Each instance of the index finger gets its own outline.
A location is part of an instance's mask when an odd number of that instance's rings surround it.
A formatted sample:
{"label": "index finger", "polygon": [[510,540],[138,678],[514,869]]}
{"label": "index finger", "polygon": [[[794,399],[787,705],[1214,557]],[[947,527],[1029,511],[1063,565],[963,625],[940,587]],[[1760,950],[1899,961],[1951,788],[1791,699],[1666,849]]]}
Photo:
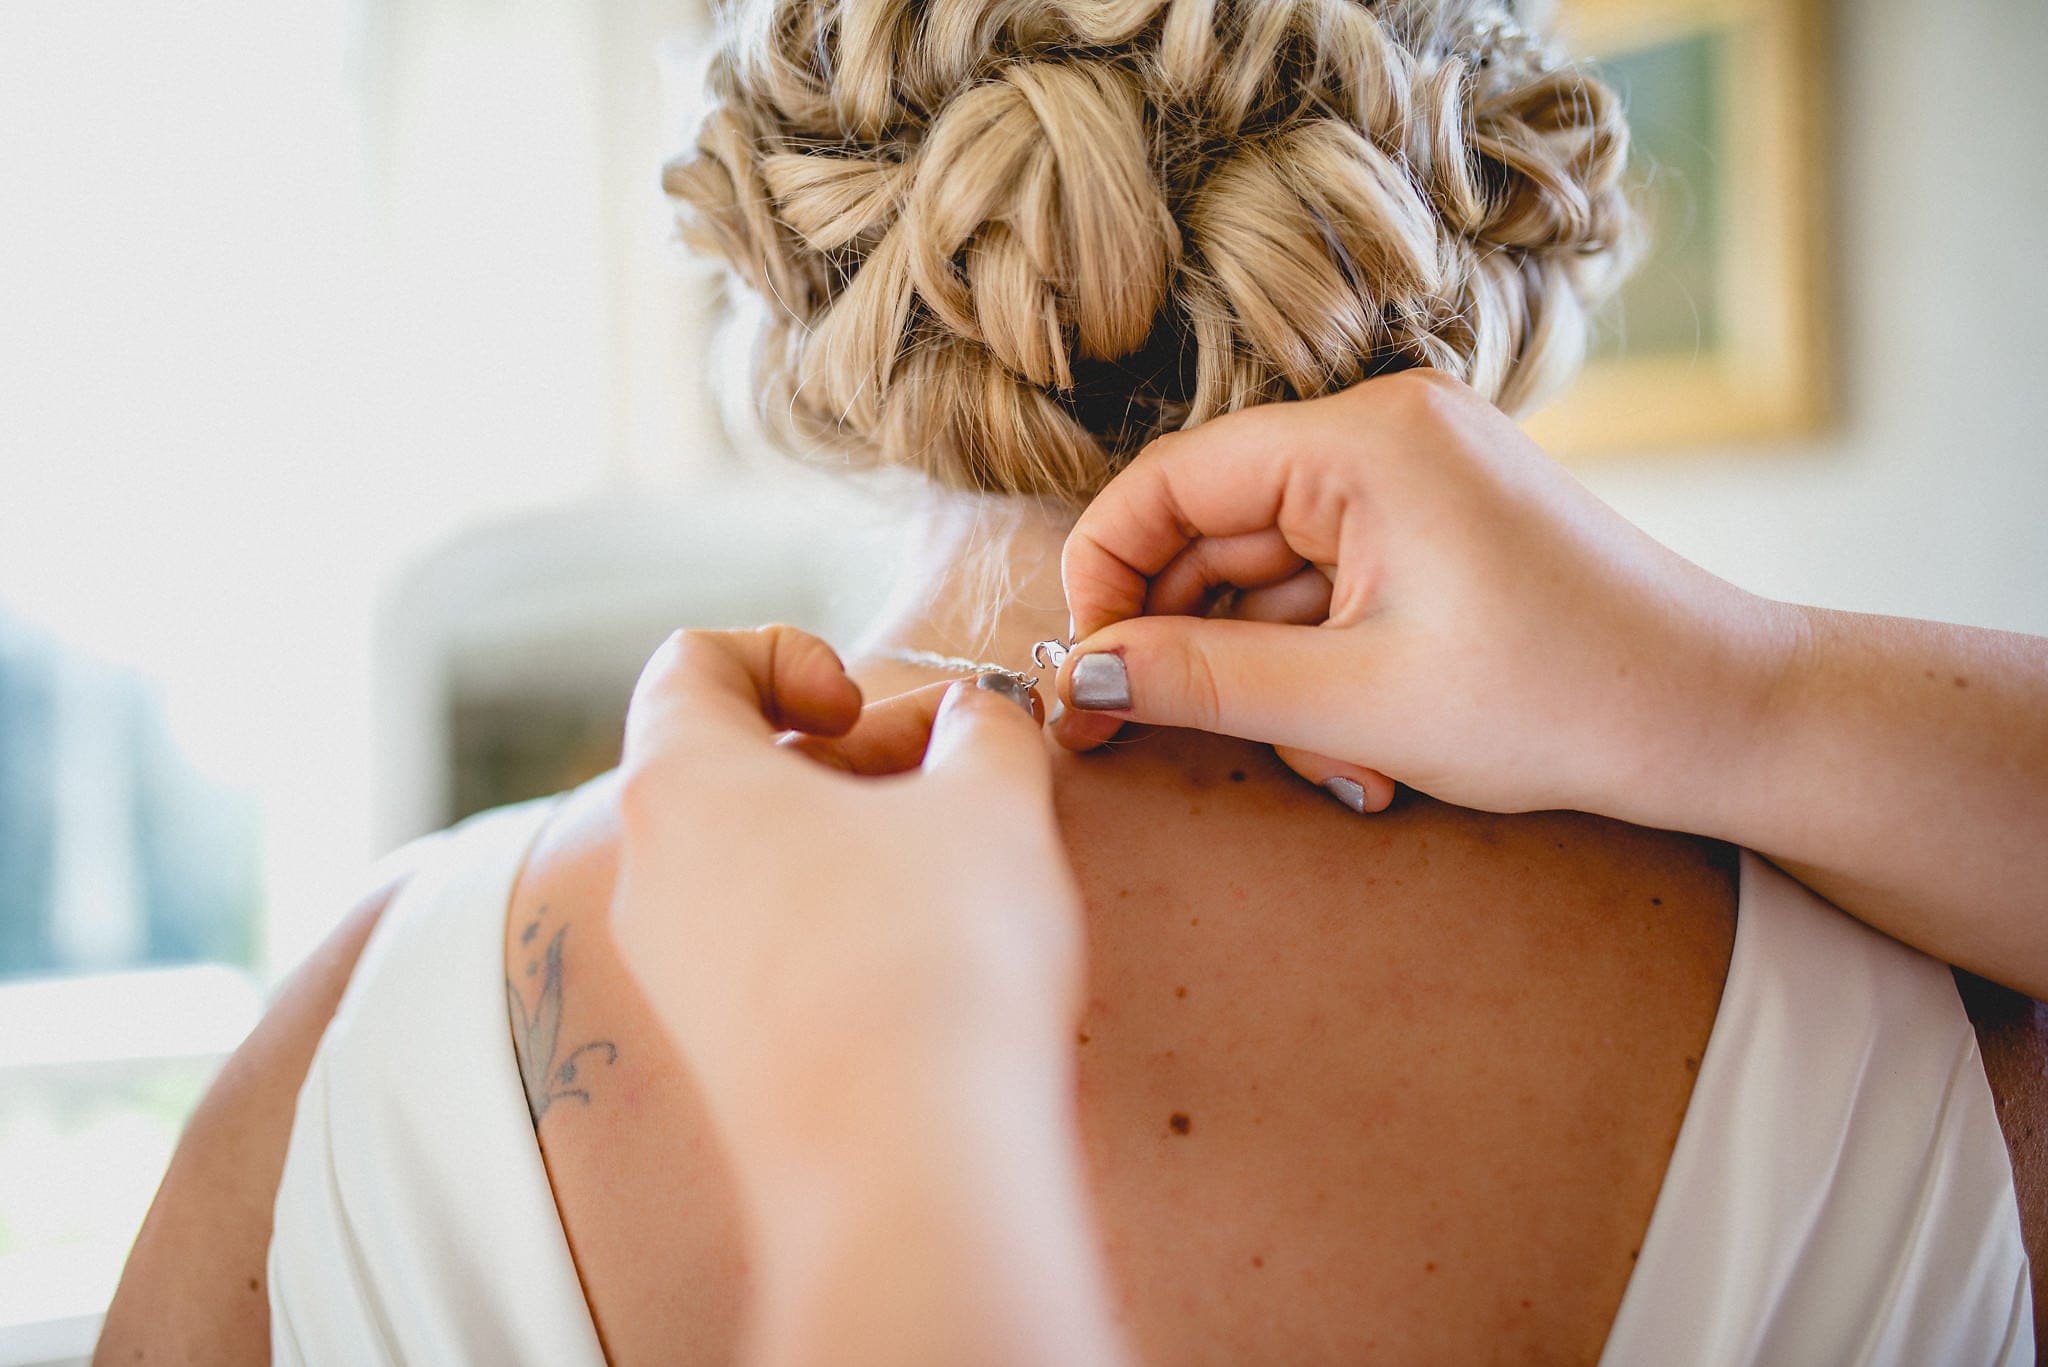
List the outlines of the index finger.
{"label": "index finger", "polygon": [[1278,526],[1306,561],[1333,560],[1335,528],[1285,524],[1291,483],[1305,479],[1297,457],[1316,436],[1312,400],[1264,405],[1218,416],[1196,427],[1157,438],[1107,484],[1079,517],[1062,553],[1062,576],[1075,639],[1080,640],[1113,623],[1142,613],[1150,580],[1198,538],[1237,536]]}
{"label": "index finger", "polygon": [[842,736],[827,737],[816,734],[787,734],[778,743],[819,763],[861,776],[884,776],[915,770],[923,761],[932,726],[946,692],[954,685],[949,679],[866,705],[855,725]]}
{"label": "index finger", "polygon": [[[923,766],[935,722],[945,699],[958,680],[936,683],[872,703],[863,708],[858,722],[842,736],[786,735],[779,743],[817,762],[861,776],[886,776],[908,772]],[[1042,720],[1044,708],[1035,690],[1028,690],[1028,707],[1035,720]]]}
{"label": "index finger", "polygon": [[749,743],[767,744],[786,729],[824,735],[843,735],[859,718],[863,697],[829,644],[788,625],[741,631],[679,631],[668,638],[643,668],[627,712],[624,754],[628,763],[680,747],[699,749]]}

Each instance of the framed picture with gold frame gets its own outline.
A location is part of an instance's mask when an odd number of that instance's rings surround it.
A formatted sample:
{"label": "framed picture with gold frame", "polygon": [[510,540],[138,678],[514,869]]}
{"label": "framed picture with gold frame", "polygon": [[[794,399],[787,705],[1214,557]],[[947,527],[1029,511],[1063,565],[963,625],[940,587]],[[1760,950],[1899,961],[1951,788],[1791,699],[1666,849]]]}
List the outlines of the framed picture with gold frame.
{"label": "framed picture with gold frame", "polygon": [[1820,253],[1826,168],[1821,149],[1824,103],[1823,0],[1566,0],[1559,17],[1572,50],[1589,54],[1627,101],[1632,132],[1631,173],[1649,220],[1653,244],[1602,329],[1579,381],[1526,425],[1547,448],[1564,456],[1786,438],[1820,428],[1831,414],[1829,344]]}

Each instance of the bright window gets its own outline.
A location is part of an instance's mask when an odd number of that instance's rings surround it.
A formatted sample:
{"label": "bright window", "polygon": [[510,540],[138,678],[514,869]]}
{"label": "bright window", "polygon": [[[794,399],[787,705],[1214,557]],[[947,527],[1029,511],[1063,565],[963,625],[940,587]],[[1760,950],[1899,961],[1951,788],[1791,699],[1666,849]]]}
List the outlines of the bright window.
{"label": "bright window", "polygon": [[701,11],[695,0],[627,0],[607,6],[338,0],[10,0],[0,14],[0,433],[0,1361],[9,1327],[100,1310],[183,1120],[219,1061],[260,1014],[263,994],[355,900],[371,858],[436,818],[385,760],[378,633],[410,568],[474,529],[601,494],[631,474],[687,482],[676,452],[717,453],[716,426],[688,388],[697,288],[670,273],[657,166],[679,123],[662,102],[661,40]]}

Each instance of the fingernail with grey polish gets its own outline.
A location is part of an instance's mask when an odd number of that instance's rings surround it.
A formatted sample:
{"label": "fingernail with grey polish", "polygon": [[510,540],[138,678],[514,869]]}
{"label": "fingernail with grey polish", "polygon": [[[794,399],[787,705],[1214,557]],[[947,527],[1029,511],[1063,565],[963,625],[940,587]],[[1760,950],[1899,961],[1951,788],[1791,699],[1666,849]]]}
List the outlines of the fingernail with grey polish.
{"label": "fingernail with grey polish", "polygon": [[1132,706],[1126,668],[1122,659],[1113,653],[1104,652],[1085,656],[1075,664],[1070,677],[1070,694],[1073,707],[1083,710],[1124,710]]}
{"label": "fingernail with grey polish", "polygon": [[1014,675],[988,671],[977,675],[975,687],[1000,694],[1014,702],[1036,719],[1029,690],[1022,679]]}
{"label": "fingernail with grey polish", "polygon": [[1365,793],[1361,784],[1351,778],[1340,776],[1334,776],[1324,781],[1322,786],[1344,805],[1356,813],[1363,815],[1365,811]]}
{"label": "fingernail with grey polish", "polygon": [[1065,716],[1067,709],[1064,703],[1054,697],[1046,719],[1046,726],[1054,726]]}

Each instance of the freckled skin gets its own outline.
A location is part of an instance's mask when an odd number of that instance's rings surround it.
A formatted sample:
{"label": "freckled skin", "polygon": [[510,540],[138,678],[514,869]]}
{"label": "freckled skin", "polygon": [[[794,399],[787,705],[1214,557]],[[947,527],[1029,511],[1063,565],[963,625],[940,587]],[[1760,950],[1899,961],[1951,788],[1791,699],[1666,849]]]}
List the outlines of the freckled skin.
{"label": "freckled skin", "polygon": [[[1493,818],[1411,798],[1364,823],[1285,771],[1265,750],[1220,738],[1155,731],[1097,755],[1056,757],[1056,804],[1088,909],[1090,983],[1074,1043],[1084,1158],[1117,1291],[1143,1362],[1359,1360],[1460,1361],[1492,1356],[1597,1358],[1655,1198],[1717,1004],[1732,931],[1732,881],[1715,847],[1565,813]],[[610,895],[613,822],[602,787],[579,794],[537,845],[508,921],[508,964],[532,906],[547,903],[579,947],[564,1037],[616,1040],[620,1055],[590,1104],[552,1107],[539,1133],[551,1181],[608,1354],[614,1362],[729,1362],[747,1283],[729,1181],[694,1089],[596,928]],[[1262,1258],[1280,1246],[1300,1273],[1264,1278]],[[1635,915],[1653,891],[1667,903],[1655,919]],[[1424,1264],[1458,1271],[1422,1279]]]}
{"label": "freckled skin", "polygon": [[[1062,762],[1058,784],[1067,840],[1090,907],[1089,1024],[1077,1032],[1077,1108],[1114,1288],[1144,1362],[1592,1360],[1640,1250],[1638,1238],[1692,1079],[1725,962],[1727,868],[1709,845],[1561,813],[1499,819],[1409,801],[1363,825],[1286,775],[1268,751],[1184,736],[1109,762]],[[571,1032],[591,1025],[635,1052],[621,1068],[604,1048],[581,1056],[605,1071],[604,1105],[552,1107],[538,1133],[559,1210],[610,1362],[729,1362],[748,1280],[721,1149],[684,1074],[604,939],[616,831],[608,779],[575,795],[541,840],[507,918],[505,968],[521,961],[522,917],[537,927],[548,903],[582,926]],[[400,858],[286,986],[190,1119],[110,1306],[94,1360],[268,1362],[268,1326],[260,1276],[281,1160],[307,1064],[382,907],[408,875]],[[2048,1007],[1957,972],[2010,1153],[2036,1280],[2037,1338],[2048,1331]],[[1167,818],[1192,781],[1234,761],[1258,780],[1226,792],[1198,838]],[[1182,1103],[1203,1112],[1201,1134],[1163,1143],[1157,1116]],[[1419,1278],[1415,1256],[1455,1257],[1458,1276]],[[1244,906],[1221,891],[1251,873],[1258,898]],[[1286,1249],[1287,1271],[1262,1278],[1264,1248]],[[1193,981],[1206,990],[1168,1001],[1161,983]],[[1657,916],[1622,915],[1654,886]]]}

